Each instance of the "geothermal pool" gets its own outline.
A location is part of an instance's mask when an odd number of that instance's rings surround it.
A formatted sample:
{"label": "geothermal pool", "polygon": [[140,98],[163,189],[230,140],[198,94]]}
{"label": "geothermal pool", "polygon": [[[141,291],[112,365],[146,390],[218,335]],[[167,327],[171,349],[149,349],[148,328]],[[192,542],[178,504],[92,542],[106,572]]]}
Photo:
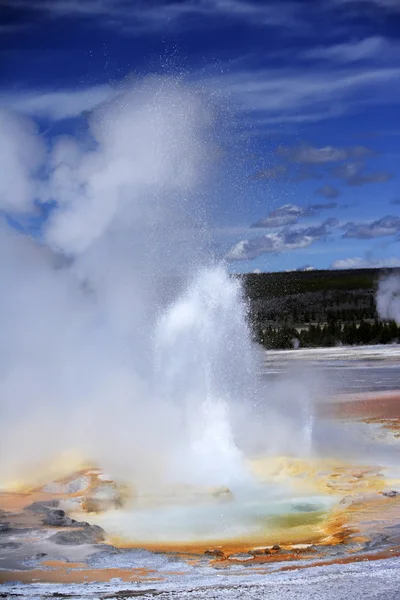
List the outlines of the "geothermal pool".
{"label": "geothermal pool", "polygon": [[[141,494],[121,480],[116,482],[102,469],[86,467],[66,475],[68,459],[57,467],[65,473],[36,486],[2,491],[0,497],[1,521],[10,524],[0,535],[0,577],[9,597],[43,598],[65,592],[76,598],[107,597],[111,594],[139,594],[146,598],[155,592],[166,598],[179,590],[181,597],[206,597],[212,587],[215,597],[258,597],[276,593],[276,584],[285,587],[278,592],[301,598],[305,583],[329,598],[332,581],[342,581],[343,590],[350,594],[363,588],[366,599],[375,585],[384,585],[385,593],[398,589],[398,564],[400,553],[400,473],[398,464],[400,411],[400,391],[353,395],[350,387],[349,393],[326,397],[315,405],[314,435],[320,429],[333,440],[335,450],[328,444],[302,458],[294,456],[261,456],[248,459],[242,465],[249,478],[234,488],[176,485],[162,491],[156,488]],[[97,524],[105,533],[100,539],[63,544],[54,541],[55,534],[87,530]],[[67,524],[49,527],[42,523],[48,511],[61,509],[71,518],[90,525],[75,529]],[[51,501],[56,504],[37,513],[30,506]],[[381,351],[376,364],[395,360],[394,356]],[[336,445],[338,429],[342,436],[343,451]]]}

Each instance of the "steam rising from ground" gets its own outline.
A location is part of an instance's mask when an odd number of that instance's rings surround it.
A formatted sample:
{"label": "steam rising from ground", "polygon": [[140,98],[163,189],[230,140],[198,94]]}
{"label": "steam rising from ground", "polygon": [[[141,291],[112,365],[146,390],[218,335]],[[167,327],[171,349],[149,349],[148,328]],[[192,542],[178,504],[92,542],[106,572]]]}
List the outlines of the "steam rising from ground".
{"label": "steam rising from ground", "polygon": [[377,311],[381,319],[394,320],[398,324],[400,324],[400,274],[398,273],[381,278],[378,288],[377,295]]}
{"label": "steam rising from ground", "polygon": [[[90,135],[76,139],[61,136],[47,148],[32,122],[10,113],[0,114],[0,136],[4,145],[0,198],[0,208],[22,225],[38,232],[34,236],[18,232],[4,221],[0,231],[0,274],[3,291],[0,300],[0,405],[2,424],[0,482],[37,473],[51,458],[70,451],[106,469],[114,477],[128,479],[141,489],[172,484],[229,485],[244,477],[243,453],[254,447],[283,452],[292,434],[276,436],[276,425],[291,422],[281,414],[259,414],[256,365],[239,284],[228,278],[222,266],[213,264],[204,227],[209,193],[204,182],[208,166],[216,167],[211,131],[214,117],[199,93],[170,80],[151,78],[131,89],[123,90],[117,100],[96,110],[89,118]],[[171,276],[179,276],[180,284],[171,285]],[[305,418],[306,438],[310,434]]]}

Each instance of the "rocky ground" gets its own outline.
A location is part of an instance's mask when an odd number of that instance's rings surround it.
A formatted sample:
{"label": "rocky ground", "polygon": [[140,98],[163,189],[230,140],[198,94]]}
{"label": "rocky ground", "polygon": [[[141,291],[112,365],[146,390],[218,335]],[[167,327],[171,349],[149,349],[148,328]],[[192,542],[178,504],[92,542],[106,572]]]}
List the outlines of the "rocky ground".
{"label": "rocky ground", "polygon": [[[251,542],[238,544],[236,548],[230,545],[182,551],[154,552],[138,549],[115,547],[107,542],[106,533],[99,526],[73,519],[60,507],[82,496],[83,480],[93,481],[94,471],[57,482],[46,492],[36,490],[23,494],[1,494],[0,502],[9,509],[0,511],[0,580],[2,584],[0,597],[11,598],[25,597],[32,598],[62,597],[81,598],[142,597],[189,598],[261,597],[269,597],[276,594],[279,582],[279,598],[317,597],[323,590],[324,598],[341,598],[340,594],[331,597],[330,581],[339,575],[343,594],[350,593],[354,586],[365,586],[365,598],[395,598],[399,588],[400,538],[400,492],[396,489],[382,489],[379,474],[367,469],[350,472],[346,469],[334,468],[325,483],[344,494],[342,501],[336,506],[316,537],[301,544],[285,543],[254,547]],[[378,589],[370,590],[371,580],[378,586],[385,580],[385,596]],[[308,596],[302,595],[306,588]],[[10,510],[13,503],[16,510]]]}
{"label": "rocky ground", "polygon": [[96,517],[111,508],[118,509],[123,507],[125,490],[111,481],[98,469],[87,469],[38,487],[12,493],[4,491],[0,493],[0,598],[97,598],[101,599],[138,597],[147,598],[261,598],[338,600],[350,598],[400,600],[400,472],[397,460],[393,461],[393,452],[398,452],[400,415],[400,394],[385,392],[379,395],[343,396],[322,404],[320,410],[323,417],[332,421],[361,423],[390,448],[391,465],[357,465],[325,459],[312,462],[298,459],[277,458],[276,463],[260,460],[253,468],[262,478],[279,471],[279,476],[310,483],[321,493],[333,496],[338,500],[325,516],[317,516],[308,502],[296,506],[297,513],[285,517],[281,531],[265,539],[265,544],[243,539],[233,543],[142,549],[117,545],[96,522]]}
{"label": "rocky ground", "polygon": [[347,565],[338,564],[322,567],[312,567],[306,570],[272,573],[267,576],[250,577],[245,575],[235,576],[223,575],[216,580],[204,574],[198,577],[190,576],[185,582],[151,583],[139,583],[128,585],[117,580],[105,583],[52,585],[32,584],[26,586],[16,583],[8,583],[1,588],[0,597],[9,599],[28,598],[32,600],[43,600],[49,598],[68,598],[78,600],[100,600],[132,598],[137,597],[143,600],[156,598],[175,600],[199,600],[204,598],[208,600],[241,599],[257,600],[269,598],[283,600],[346,600],[350,598],[368,600],[398,600],[400,587],[400,571],[398,559],[388,559],[372,562],[364,562]]}

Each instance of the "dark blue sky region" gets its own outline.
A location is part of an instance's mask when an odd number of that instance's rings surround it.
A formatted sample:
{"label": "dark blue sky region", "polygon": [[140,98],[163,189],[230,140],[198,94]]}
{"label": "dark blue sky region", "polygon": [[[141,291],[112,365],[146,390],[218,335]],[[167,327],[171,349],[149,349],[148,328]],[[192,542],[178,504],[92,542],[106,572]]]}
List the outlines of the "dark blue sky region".
{"label": "dark blue sky region", "polygon": [[50,141],[59,134],[72,131],[79,134],[89,110],[112,97],[126,77],[134,78],[153,73],[179,73],[211,94],[226,106],[233,126],[220,137],[225,156],[214,194],[212,224],[220,253],[225,255],[233,271],[298,269],[307,266],[324,268],[400,265],[400,198],[398,164],[400,155],[400,0],[264,0],[187,0],[174,2],[121,0],[0,0],[0,106],[19,111],[35,119]]}

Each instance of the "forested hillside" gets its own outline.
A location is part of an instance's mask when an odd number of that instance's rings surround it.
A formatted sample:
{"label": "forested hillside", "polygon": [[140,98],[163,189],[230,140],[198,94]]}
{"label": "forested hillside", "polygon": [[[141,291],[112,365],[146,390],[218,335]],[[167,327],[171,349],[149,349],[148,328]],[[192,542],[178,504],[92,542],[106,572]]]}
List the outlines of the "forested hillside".
{"label": "forested hillside", "polygon": [[369,269],[357,270],[296,272],[249,274],[241,276],[245,293],[249,303],[249,315],[255,339],[266,347],[275,348],[309,347],[362,344],[389,343],[400,341],[400,327],[392,321],[382,321],[376,311],[375,298],[379,280],[389,270]]}

